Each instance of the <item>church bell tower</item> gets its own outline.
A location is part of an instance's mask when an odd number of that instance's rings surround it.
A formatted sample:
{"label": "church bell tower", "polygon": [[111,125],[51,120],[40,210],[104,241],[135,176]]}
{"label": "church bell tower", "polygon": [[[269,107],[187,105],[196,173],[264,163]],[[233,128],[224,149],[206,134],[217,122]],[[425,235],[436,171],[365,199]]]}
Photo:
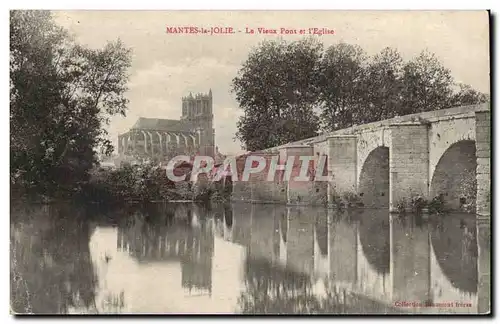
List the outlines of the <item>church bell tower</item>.
{"label": "church bell tower", "polygon": [[200,135],[199,134],[200,145],[199,154],[214,157],[215,153],[215,132],[213,128],[213,109],[212,92],[210,88],[208,94],[199,93],[195,95],[191,93],[187,96],[182,98],[182,113],[181,120],[188,125],[189,129],[194,132],[199,131]]}

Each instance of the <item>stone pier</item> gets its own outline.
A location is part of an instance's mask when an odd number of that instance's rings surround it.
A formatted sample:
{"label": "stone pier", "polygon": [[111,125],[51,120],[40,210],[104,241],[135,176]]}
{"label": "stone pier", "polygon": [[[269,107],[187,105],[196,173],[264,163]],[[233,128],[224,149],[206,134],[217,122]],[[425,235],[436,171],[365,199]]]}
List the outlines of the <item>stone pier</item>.
{"label": "stone pier", "polygon": [[481,112],[476,112],[475,116],[476,122],[476,155],[477,163],[476,174],[477,186],[476,207],[476,211],[479,217],[484,217],[489,218],[491,208],[490,204],[491,196],[491,183],[490,164],[491,154],[490,156],[491,148],[491,130],[490,111],[483,111]]}
{"label": "stone pier", "polygon": [[398,124],[391,125],[391,146],[389,150],[389,157],[390,179],[389,178],[390,189],[389,202],[391,211],[397,211],[397,205],[403,201],[419,196],[427,199],[429,191],[429,166],[428,168],[429,159],[428,126],[417,123],[413,124],[396,125]]}

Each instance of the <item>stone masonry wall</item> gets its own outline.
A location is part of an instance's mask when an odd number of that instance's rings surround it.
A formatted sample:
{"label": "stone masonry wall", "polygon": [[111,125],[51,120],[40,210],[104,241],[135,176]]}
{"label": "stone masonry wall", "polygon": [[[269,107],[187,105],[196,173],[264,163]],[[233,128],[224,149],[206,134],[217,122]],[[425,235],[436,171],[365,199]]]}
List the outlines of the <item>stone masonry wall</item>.
{"label": "stone masonry wall", "polygon": [[[302,165],[302,161],[300,160],[300,156],[313,156],[313,146],[301,146],[299,147],[291,147],[286,149],[287,156],[295,156],[292,172],[290,178],[286,183],[288,188],[287,191],[287,200],[288,204],[300,205],[305,204],[316,204],[316,190],[312,175],[311,173],[308,173],[310,181],[296,181],[295,178],[299,176]],[[313,162],[309,161],[309,170],[312,171],[313,167]]]}
{"label": "stone masonry wall", "polygon": [[[328,181],[319,180],[319,176],[327,176],[332,175],[328,168],[328,163],[329,143],[326,139],[325,141],[318,143],[314,143],[314,149],[315,163],[314,168],[315,172],[313,193],[314,199],[318,205],[322,204],[326,204],[328,201]],[[322,155],[325,159],[323,167],[319,165]],[[321,167],[323,172],[320,175]]]}
{"label": "stone masonry wall", "polygon": [[429,169],[428,165],[429,161],[428,130],[427,125],[417,124],[408,124],[406,125],[391,125],[391,145],[389,153],[390,175],[390,210],[396,210],[397,203],[415,196],[420,195],[427,199],[429,189],[428,176]]}
{"label": "stone masonry wall", "polygon": [[262,154],[257,154],[265,159],[265,168],[260,172],[250,175],[251,199],[255,202],[260,202],[273,203],[277,202],[286,203],[286,189],[280,180],[280,173],[275,171],[274,177],[274,181],[268,181],[268,178],[271,161],[273,158],[277,158],[280,154],[276,153]]}
{"label": "stone masonry wall", "polygon": [[[237,158],[236,162],[237,166],[237,176],[233,176],[233,191],[232,193],[231,200],[235,201],[239,201],[250,202],[252,198],[251,187],[250,182],[246,181],[241,181],[247,155],[244,155]],[[237,181],[234,180],[237,177]]]}
{"label": "stone masonry wall", "polygon": [[328,195],[329,202],[331,202],[332,197],[335,195],[341,196],[344,192],[356,192],[357,174],[357,136],[333,136],[328,139],[329,147],[328,168],[331,172],[333,177],[332,183],[330,183]]}
{"label": "stone masonry wall", "polygon": [[[387,147],[389,151],[389,208],[394,211],[399,203],[419,195],[429,199],[430,186],[437,165],[448,148],[458,141],[476,141],[477,161],[477,213],[489,217],[490,211],[490,129],[490,116],[488,104],[481,105],[453,108],[400,117],[389,120],[358,126],[264,150],[268,154],[280,154],[279,164],[284,164],[289,156],[310,155],[317,159],[324,153],[328,156],[327,171],[333,180],[327,184],[315,180],[316,163],[312,166],[311,181],[299,183],[292,180],[300,171],[301,164],[297,157],[290,182],[281,178],[278,171],[274,183],[267,183],[268,167],[259,174],[250,176],[254,181],[248,183],[234,182],[233,200],[286,202],[290,204],[321,204],[326,200],[333,202],[332,198],[348,193],[360,194],[364,191],[361,176],[369,155],[378,147]],[[386,167],[366,173],[368,182],[376,190],[372,190],[385,205],[387,199],[386,178],[381,175],[386,173]],[[242,167],[247,154],[242,161]]]}
{"label": "stone masonry wall", "polygon": [[491,190],[490,157],[491,143],[491,127],[490,114],[489,110],[484,112],[476,112],[476,149],[477,167],[476,171],[477,187],[477,191],[476,210],[478,215],[483,216],[490,217],[491,207],[490,208]]}

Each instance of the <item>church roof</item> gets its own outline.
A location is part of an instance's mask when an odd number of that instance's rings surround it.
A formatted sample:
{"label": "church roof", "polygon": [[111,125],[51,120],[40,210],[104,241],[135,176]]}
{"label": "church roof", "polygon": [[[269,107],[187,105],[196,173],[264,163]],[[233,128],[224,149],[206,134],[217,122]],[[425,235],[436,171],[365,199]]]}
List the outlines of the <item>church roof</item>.
{"label": "church roof", "polygon": [[135,124],[132,127],[132,129],[153,130],[160,131],[183,132],[193,132],[189,129],[179,120],[165,119],[153,118],[149,118],[139,117]]}

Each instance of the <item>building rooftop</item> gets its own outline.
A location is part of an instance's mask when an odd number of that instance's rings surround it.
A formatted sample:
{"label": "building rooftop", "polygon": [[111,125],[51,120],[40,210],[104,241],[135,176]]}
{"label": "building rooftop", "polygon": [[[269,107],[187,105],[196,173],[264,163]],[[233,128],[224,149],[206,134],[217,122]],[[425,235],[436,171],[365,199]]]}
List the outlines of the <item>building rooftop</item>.
{"label": "building rooftop", "polygon": [[135,124],[133,125],[131,129],[138,129],[151,130],[162,131],[183,132],[193,132],[188,127],[179,120],[167,119],[151,118],[139,117]]}

